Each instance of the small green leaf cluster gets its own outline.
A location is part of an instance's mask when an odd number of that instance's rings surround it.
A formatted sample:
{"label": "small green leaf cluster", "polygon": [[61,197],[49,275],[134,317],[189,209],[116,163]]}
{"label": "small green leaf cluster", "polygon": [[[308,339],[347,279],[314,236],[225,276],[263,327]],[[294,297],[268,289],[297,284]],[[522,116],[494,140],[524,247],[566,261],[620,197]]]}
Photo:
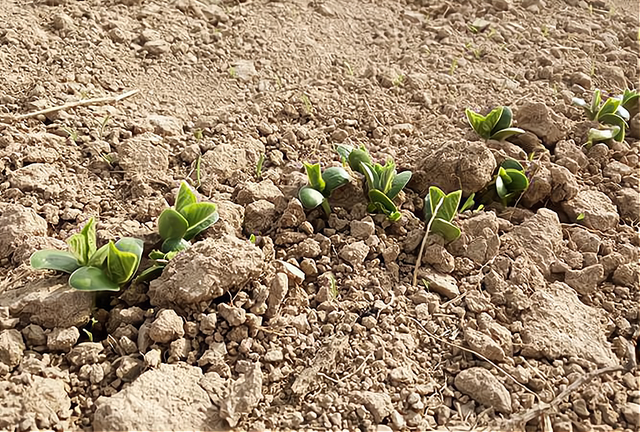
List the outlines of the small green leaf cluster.
{"label": "small green leaf cluster", "polygon": [[465,111],[466,117],[469,123],[477,134],[482,138],[486,140],[503,140],[514,135],[526,132],[520,128],[511,127],[513,118],[512,112],[510,108],[506,106],[499,106],[491,111],[490,113],[484,116],[473,111],[468,108]]}
{"label": "small green leaf cluster", "polygon": [[589,120],[595,121],[608,126],[603,129],[597,129],[593,128],[589,131],[588,138],[588,144],[592,144],[596,142],[612,139],[619,142],[624,140],[625,135],[625,131],[628,126],[627,122],[630,118],[629,109],[632,109],[638,102],[639,94],[634,90],[626,90],[623,95],[609,98],[603,102],[600,90],[595,89],[592,99],[591,104],[580,98],[573,98],[572,103],[582,108]]}
{"label": "small green leaf cluster", "polygon": [[507,206],[514,202],[523,192],[527,190],[529,183],[524,167],[518,161],[511,159],[506,159],[500,166],[497,173],[487,187],[484,192],[481,192],[482,202],[499,201],[505,206]]}
{"label": "small green leaf cluster", "polygon": [[308,185],[301,188],[298,195],[301,202],[306,209],[314,209],[320,205],[328,216],[331,212],[328,199],[335,190],[345,185],[350,181],[350,176],[343,167],[330,167],[321,172],[321,168],[319,163],[314,164],[304,163],[308,179]]}
{"label": "small green leaf cluster", "polygon": [[163,241],[161,249],[152,251],[148,257],[154,261],[153,266],[143,271],[138,277],[138,281],[150,280],[159,276],[168,262],[179,252],[186,249],[191,245],[189,241],[215,223],[219,218],[216,204],[209,202],[198,202],[196,195],[189,185],[183,181],[179,189],[174,206],[163,211],[158,219],[158,231]]}
{"label": "small green leaf cluster", "polygon": [[369,213],[376,213],[385,214],[392,221],[400,220],[401,214],[393,201],[410,180],[413,172],[409,171],[397,172],[395,162],[391,159],[386,162],[384,166],[378,163],[373,162],[368,152],[364,146],[356,149],[350,146],[344,145],[336,146],[336,151],[341,157],[343,162],[347,162],[353,171],[361,173],[365,179],[365,191],[369,201],[367,209]]}
{"label": "small green leaf cluster", "polygon": [[459,190],[446,194],[436,186],[430,186],[428,195],[424,198],[424,216],[425,220],[430,226],[430,232],[436,233],[440,235],[447,241],[452,241],[457,239],[461,234],[461,229],[451,222],[457,214],[471,208],[475,205],[474,198],[475,194],[470,195],[461,207],[460,206],[462,191]]}
{"label": "small green leaf cluster", "polygon": [[125,237],[115,242],[111,241],[97,250],[95,223],[92,217],[79,233],[73,235],[67,241],[69,251],[51,250],[43,250],[35,252],[30,258],[32,268],[56,270],[70,274],[69,285],[75,289],[83,291],[117,291],[133,277],[139,266],[144,245],[140,239]]}

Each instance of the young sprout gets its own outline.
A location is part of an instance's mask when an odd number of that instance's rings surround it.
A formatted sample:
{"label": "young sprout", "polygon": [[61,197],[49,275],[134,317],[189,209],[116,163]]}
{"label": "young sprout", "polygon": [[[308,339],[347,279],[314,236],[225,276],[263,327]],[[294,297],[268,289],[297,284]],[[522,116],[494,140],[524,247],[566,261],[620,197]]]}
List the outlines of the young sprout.
{"label": "young sprout", "polygon": [[602,102],[601,90],[595,90],[590,104],[580,98],[573,98],[572,103],[582,108],[588,119],[601,123],[617,127],[617,134],[612,138],[616,141],[623,141],[625,136],[625,130],[628,126],[627,122],[630,118],[630,114],[627,107],[632,108],[639,98],[637,94],[630,91],[621,96],[608,98],[605,102]]}
{"label": "young sprout", "polygon": [[473,111],[468,108],[465,111],[466,116],[469,123],[477,134],[482,138],[486,140],[495,140],[500,141],[514,135],[526,132],[520,128],[511,127],[512,123],[512,112],[510,108],[506,106],[501,106],[494,109],[488,114],[484,116]]}
{"label": "young sprout", "polygon": [[350,180],[348,173],[341,167],[330,167],[321,172],[320,163],[312,164],[304,163],[308,179],[308,185],[301,188],[298,195],[301,202],[306,209],[313,209],[321,205],[327,215],[331,214],[331,209],[328,200],[333,191],[347,184]]}

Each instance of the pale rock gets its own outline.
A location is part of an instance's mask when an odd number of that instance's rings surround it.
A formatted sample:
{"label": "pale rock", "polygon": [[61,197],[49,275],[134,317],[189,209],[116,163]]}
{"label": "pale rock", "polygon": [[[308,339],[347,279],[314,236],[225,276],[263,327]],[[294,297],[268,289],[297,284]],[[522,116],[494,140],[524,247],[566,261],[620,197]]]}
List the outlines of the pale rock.
{"label": "pale rock", "polygon": [[272,318],[277,315],[281,305],[285,298],[289,289],[289,279],[286,273],[277,272],[272,282],[269,291],[269,295],[267,301],[267,310],[265,314],[266,318]]}
{"label": "pale rock", "polygon": [[38,216],[34,210],[17,204],[0,203],[0,259],[8,258],[13,252],[30,238],[38,236],[42,237],[47,235],[47,222],[42,217]]}
{"label": "pale rock", "polygon": [[563,139],[565,134],[558,125],[557,117],[544,103],[536,102],[527,102],[513,114],[516,119],[518,127],[531,132],[541,138],[545,146],[550,147],[557,143],[559,140]]}
{"label": "pale rock", "polygon": [[361,220],[355,220],[351,221],[350,226],[350,232],[352,236],[358,239],[362,240],[366,240],[371,236],[375,234],[375,224],[371,216],[367,216]]}
{"label": "pale rock", "polygon": [[105,349],[101,343],[93,342],[83,342],[73,347],[65,357],[70,364],[79,367],[89,364],[95,364],[100,362],[107,358],[103,351]]}
{"label": "pale rock", "polygon": [[592,229],[605,230],[614,229],[618,226],[619,218],[618,211],[606,194],[596,190],[581,190],[575,197],[567,201],[561,203],[562,208],[570,219],[576,221],[579,215],[584,215],[580,223],[587,227]]}
{"label": "pale rock", "polygon": [[199,328],[202,333],[206,335],[211,335],[216,331],[217,325],[216,327],[217,321],[217,315],[214,313],[209,313],[211,314],[202,315],[199,325]]}
{"label": "pale rock", "polygon": [[342,259],[346,261],[354,267],[363,264],[370,250],[369,246],[363,241],[358,241],[351,244],[346,245],[340,250],[339,255]]}
{"label": "pale rock", "polygon": [[244,232],[249,235],[252,234],[256,235],[268,232],[275,224],[278,218],[278,212],[275,204],[265,200],[259,200],[249,204],[245,207],[244,224]]}
{"label": "pale rock", "polygon": [[429,290],[451,299],[456,297],[460,295],[460,291],[458,287],[456,279],[453,277],[448,275],[432,274],[426,274],[425,277],[429,284]]}
{"label": "pale rock", "polygon": [[68,328],[54,328],[47,337],[47,348],[53,351],[63,351],[68,352],[78,340],[80,336],[78,328],[74,327]]}
{"label": "pale rock", "polygon": [[499,344],[488,335],[479,331],[469,328],[465,328],[464,333],[464,340],[471,349],[479,353],[490,360],[498,362],[504,362],[506,359],[505,353]]}
{"label": "pale rock", "polygon": [[156,318],[151,325],[149,329],[149,336],[154,342],[161,343],[168,343],[184,336],[183,319],[172,309],[164,309],[158,313]]}
{"label": "pale rock", "polygon": [[18,330],[12,329],[0,331],[0,361],[9,367],[10,370],[19,365],[24,355],[25,345],[23,341],[22,335]]}
{"label": "pale rock", "polygon": [[246,182],[238,185],[234,191],[232,198],[237,204],[244,206],[259,200],[265,200],[270,202],[281,208],[285,205],[285,199],[283,194],[277,186],[269,178],[258,183],[250,182]]}
{"label": "pale rock", "polygon": [[242,308],[231,306],[225,303],[218,304],[218,314],[229,323],[230,326],[234,327],[242,325],[246,320],[246,311]]}
{"label": "pale rock", "polygon": [[151,115],[147,117],[147,121],[154,127],[154,133],[161,136],[178,136],[182,135],[184,126],[183,122],[179,119],[175,117],[171,116],[155,115]]}
{"label": "pale rock", "polygon": [[227,396],[223,399],[221,399],[219,404],[220,410],[220,416],[228,422],[229,426],[235,427],[238,423],[242,414],[251,412],[263,398],[262,391],[262,373],[259,362],[255,362],[246,373],[236,380],[232,381],[229,385]]}
{"label": "pale rock", "polygon": [[390,396],[385,393],[379,393],[368,391],[364,391],[362,392],[356,392],[352,393],[352,398],[357,403],[363,404],[367,410],[371,413],[375,422],[380,423],[385,418],[389,416],[394,410]]}
{"label": "pale rock", "polygon": [[479,367],[473,367],[459,372],[456,376],[454,382],[456,388],[463,393],[466,394],[482,405],[489,407],[493,407],[496,411],[506,414],[510,414],[512,410],[510,394],[503,384],[486,369]]}
{"label": "pale rock", "polygon": [[573,270],[569,269],[565,274],[565,283],[573,288],[579,293],[585,295],[592,294],[597,288],[599,283],[605,279],[604,268],[601,264],[596,264],[584,268],[580,270]]}

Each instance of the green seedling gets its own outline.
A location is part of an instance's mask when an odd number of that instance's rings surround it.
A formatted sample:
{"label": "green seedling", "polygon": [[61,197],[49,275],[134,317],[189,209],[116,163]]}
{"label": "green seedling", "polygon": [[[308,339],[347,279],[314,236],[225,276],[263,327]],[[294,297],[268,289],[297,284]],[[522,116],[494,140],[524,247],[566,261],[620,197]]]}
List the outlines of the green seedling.
{"label": "green seedling", "polygon": [[[616,126],[619,128],[617,133],[613,138],[617,141],[623,141],[625,136],[625,130],[628,126],[627,122],[631,116],[623,104],[624,95],[621,97],[610,97],[603,104],[600,90],[595,90],[590,104],[580,98],[573,98],[572,103],[582,108],[589,119],[590,120],[609,125]],[[637,102],[637,97],[634,97],[632,93],[627,93],[627,105],[630,106]]]}
{"label": "green seedling", "polygon": [[633,115],[637,114],[639,105],[640,94],[637,90],[633,90],[625,89],[624,93],[616,97],[616,98],[621,100],[621,106],[629,112],[629,117],[633,117]]}
{"label": "green seedling", "polygon": [[219,218],[216,204],[209,202],[199,202],[194,192],[188,184],[182,181],[176,199],[174,207],[163,210],[158,219],[158,231],[163,241],[160,250],[153,250],[148,257],[154,262],[153,266],[142,272],[136,280],[140,281],[150,280],[159,276],[170,260],[180,252],[191,246],[190,240],[214,224]]}
{"label": "green seedling", "polygon": [[69,127],[62,127],[62,131],[63,130],[67,133],[69,138],[74,142],[77,142],[79,138],[79,135],[77,131],[76,130]]}
{"label": "green seedling", "polygon": [[261,153],[256,166],[256,172],[255,172],[257,181],[262,179],[262,172],[263,166],[265,159],[265,154]]}
{"label": "green seedling", "polygon": [[51,250],[43,250],[35,252],[30,259],[31,267],[38,269],[45,269],[61,271],[70,274],[69,285],[76,290],[85,291],[119,291],[123,285],[130,281],[138,268],[143,250],[143,241],[133,238],[125,237],[114,243],[112,241],[98,249],[96,245],[95,219],[91,218],[83,228],[81,232],[73,235],[67,241],[69,251]]}
{"label": "green seedling", "polygon": [[453,76],[458,66],[458,60],[457,58],[453,58],[451,63],[449,71],[449,75]]}
{"label": "green seedling", "polygon": [[467,108],[465,112],[468,121],[476,133],[482,138],[486,140],[496,140],[500,141],[514,135],[526,132],[520,128],[511,127],[512,123],[512,112],[510,108],[506,106],[501,106],[494,109],[487,115],[483,116]]}
{"label": "green seedling", "polygon": [[303,93],[302,93],[300,97],[300,98],[303,103],[307,115],[311,115],[313,112],[313,106],[307,94]]}
{"label": "green seedling", "polygon": [[405,80],[405,76],[403,74],[399,74],[392,82],[393,86],[397,87],[402,86]]}
{"label": "green seedling", "polygon": [[579,222],[580,221],[584,220],[585,216],[584,213],[581,213],[577,215],[576,220],[577,221]]}
{"label": "green seedling", "polygon": [[528,189],[529,181],[526,175],[524,167],[520,163],[515,160],[507,159],[500,166],[497,173],[487,187],[486,191],[482,195],[484,202],[496,201],[498,200],[506,207],[519,198],[522,193]]}
{"label": "green seedling", "polygon": [[230,77],[235,79],[237,76],[237,72],[235,68],[236,67],[231,66],[229,69],[229,75]]}
{"label": "green seedling", "polygon": [[304,164],[307,173],[308,185],[301,188],[298,195],[301,202],[306,209],[313,209],[321,205],[327,215],[331,214],[331,209],[328,200],[333,191],[345,185],[350,181],[350,176],[343,167],[330,167],[321,172],[320,163],[313,164],[305,163]]}
{"label": "green seedling", "polygon": [[201,141],[203,138],[203,130],[201,129],[196,129],[193,131],[193,135],[196,140],[197,141]]}
{"label": "green seedling", "polygon": [[[474,194],[470,195],[462,206],[459,208],[463,191],[459,190],[446,194],[436,186],[430,186],[429,192],[424,201],[424,218],[427,223],[431,222],[431,226],[430,231],[439,234],[448,242],[455,240],[460,236],[461,232],[459,228],[451,222],[457,214],[473,207],[474,203]],[[440,206],[436,211],[436,206],[442,201]]]}
{"label": "green seedling", "polygon": [[620,131],[620,127],[614,125],[607,128],[599,129],[593,128],[589,129],[587,136],[587,141],[584,146],[589,150],[595,143],[605,142],[609,141],[613,139],[618,135]]}
{"label": "green seedling", "polygon": [[413,172],[409,171],[397,172],[394,160],[388,160],[384,166],[378,163],[374,163],[369,154],[364,146],[355,149],[350,146],[341,145],[336,147],[336,151],[340,156],[343,162],[347,162],[353,171],[361,173],[365,179],[365,192],[369,200],[367,210],[371,213],[380,213],[384,214],[392,221],[400,220],[401,214],[393,201],[410,180]]}

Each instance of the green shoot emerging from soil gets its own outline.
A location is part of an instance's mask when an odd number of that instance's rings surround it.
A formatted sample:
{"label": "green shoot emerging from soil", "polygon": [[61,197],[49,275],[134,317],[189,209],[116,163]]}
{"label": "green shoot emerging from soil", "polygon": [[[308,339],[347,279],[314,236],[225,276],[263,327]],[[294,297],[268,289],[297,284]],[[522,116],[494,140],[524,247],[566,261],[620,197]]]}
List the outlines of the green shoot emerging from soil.
{"label": "green shoot emerging from soil", "polygon": [[[611,131],[616,130],[616,134],[613,134],[613,139],[617,141],[623,141],[625,136],[625,130],[628,126],[627,122],[630,118],[630,114],[625,104],[630,107],[637,103],[637,92],[627,91],[625,94],[618,97],[610,97],[604,102],[602,102],[601,90],[595,90],[590,104],[579,98],[573,98],[572,102],[583,109],[587,117],[591,120],[604,124],[617,127],[617,129],[613,128],[608,129]],[[595,142],[589,138],[589,142]]]}
{"label": "green shoot emerging from soil", "polygon": [[524,191],[526,191],[529,185],[529,181],[526,175],[524,167],[517,160],[507,159],[500,166],[497,173],[487,187],[484,192],[481,192],[481,200],[485,203],[493,201],[499,201],[505,206],[510,205],[517,200]]}
{"label": "green shoot emerging from soil", "polygon": [[314,209],[320,205],[328,216],[331,212],[328,199],[335,190],[345,185],[350,181],[350,177],[346,171],[341,167],[330,167],[321,172],[320,163],[312,164],[304,163],[308,179],[308,185],[301,188],[298,195],[301,202],[306,209]]}
{"label": "green shoot emerging from soil", "polygon": [[361,173],[365,179],[365,192],[369,200],[367,210],[371,213],[380,213],[384,214],[392,221],[400,220],[401,214],[393,201],[404,188],[410,180],[412,176],[412,172],[408,170],[397,174],[395,162],[389,159],[384,166],[378,163],[372,162],[371,157],[364,146],[354,150],[351,146],[344,145],[336,146],[336,151],[341,157],[343,161],[348,161],[349,165],[353,171]]}
{"label": "green shoot emerging from soil", "polygon": [[483,116],[467,108],[465,112],[468,121],[476,133],[482,138],[486,140],[494,140],[501,141],[513,135],[524,133],[525,131],[519,128],[511,127],[512,123],[512,112],[510,108],[506,106],[501,106],[494,109],[487,115]]}
{"label": "green shoot emerging from soil", "polygon": [[83,228],[81,232],[73,235],[67,241],[69,252],[57,250],[44,250],[35,252],[30,259],[31,267],[38,269],[46,269],[62,271],[70,274],[69,285],[75,289],[83,291],[117,291],[132,278],[138,268],[143,250],[143,242],[138,239],[125,237],[114,243],[112,241],[98,249],[96,245],[95,219],[91,218]]}

